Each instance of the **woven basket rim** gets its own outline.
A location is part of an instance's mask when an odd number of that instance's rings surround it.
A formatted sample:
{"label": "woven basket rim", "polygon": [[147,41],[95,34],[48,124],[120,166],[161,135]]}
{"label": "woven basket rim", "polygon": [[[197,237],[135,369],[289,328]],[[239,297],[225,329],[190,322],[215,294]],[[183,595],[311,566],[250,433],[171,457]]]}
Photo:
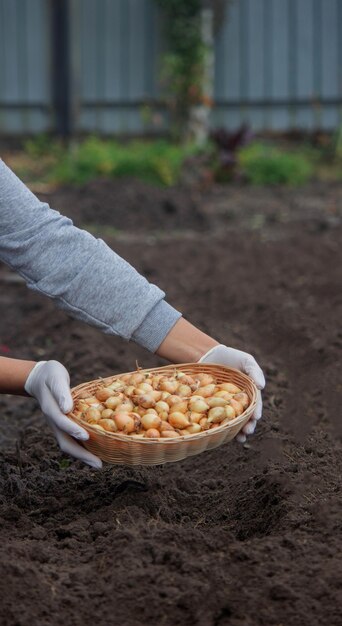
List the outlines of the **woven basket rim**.
{"label": "woven basket rim", "polygon": [[[91,424],[89,424],[78,417],[71,411],[68,416],[80,425],[95,434],[113,441],[117,441],[130,443],[135,442],[147,446],[165,445],[170,446],[179,444],[184,441],[192,441],[211,436],[216,433],[228,430],[238,425],[246,419],[246,412],[254,412],[257,396],[257,388],[253,380],[246,374],[235,368],[219,364],[183,363],[181,364],[174,364],[152,368],[138,368],[142,373],[147,372],[154,372],[177,369],[188,368],[193,368],[197,370],[210,369],[218,368],[227,371],[235,373],[240,377],[244,378],[252,388],[253,392],[253,396],[250,403],[243,413],[225,424],[218,426],[214,429],[210,429],[194,434],[189,434],[173,438],[159,438],[151,439],[142,437],[136,438],[128,434],[120,433],[120,434],[98,429]],[[137,370],[125,372],[107,377],[94,379],[78,385],[71,389],[72,396],[77,400],[77,391],[81,391],[88,386],[107,381],[114,381],[115,379],[128,374],[134,374]]]}

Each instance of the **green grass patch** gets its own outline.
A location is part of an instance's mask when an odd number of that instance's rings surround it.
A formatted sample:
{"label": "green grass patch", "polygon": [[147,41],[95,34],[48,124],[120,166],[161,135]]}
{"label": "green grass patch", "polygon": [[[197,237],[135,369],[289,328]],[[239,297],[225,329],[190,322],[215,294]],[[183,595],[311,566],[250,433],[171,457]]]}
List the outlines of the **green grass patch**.
{"label": "green grass patch", "polygon": [[275,140],[256,139],[247,145],[240,146],[235,140],[235,134],[226,133],[224,145],[210,141],[200,149],[191,144],[183,145],[166,140],[132,140],[124,142],[91,136],[82,141],[72,141],[67,148],[61,141],[46,135],[40,135],[25,142],[23,150],[6,156],[9,166],[28,184],[41,191],[62,184],[81,185],[98,177],[116,178],[120,177],[137,178],[153,185],[172,186],[186,179],[187,170],[191,172],[195,181],[200,180],[203,174],[211,173],[217,182],[227,183],[243,179],[247,184],[268,186],[279,184],[293,186],[303,185],[313,178],[324,181],[338,181],[342,179],[342,132],[339,138],[333,137],[321,147],[307,141],[294,145]]}
{"label": "green grass patch", "polygon": [[65,151],[62,158],[57,161],[51,172],[52,182],[82,184],[99,176],[112,177],[135,177],[152,184],[164,186],[171,186],[178,182],[184,160],[194,151],[193,147],[176,145],[166,141],[132,141],[126,144],[111,140],[105,141],[95,137],[91,137]]}
{"label": "green grass patch", "polygon": [[291,186],[296,186],[304,184],[312,178],[315,170],[315,159],[313,154],[309,150],[295,151],[282,150],[276,147],[260,142],[254,142],[239,151],[238,158],[238,162],[244,176],[248,182],[254,185],[270,185],[283,184]]}
{"label": "green grass patch", "polygon": [[190,156],[198,152],[193,145],[181,145],[165,140],[133,140],[125,143],[109,139],[103,139],[91,136],[80,142],[72,142],[68,148],[60,141],[43,134],[25,142],[23,150],[10,158],[10,164],[19,176],[27,183],[62,184],[69,183],[77,185],[81,185],[93,179],[101,177],[115,178],[120,177],[134,177],[155,185],[164,186],[171,186],[178,183],[180,178],[184,161]]}

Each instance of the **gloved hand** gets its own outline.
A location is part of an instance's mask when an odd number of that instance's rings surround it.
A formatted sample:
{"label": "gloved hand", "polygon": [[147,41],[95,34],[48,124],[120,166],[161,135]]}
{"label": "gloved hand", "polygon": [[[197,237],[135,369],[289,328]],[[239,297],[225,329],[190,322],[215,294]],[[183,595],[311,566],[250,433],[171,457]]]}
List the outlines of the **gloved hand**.
{"label": "gloved hand", "polygon": [[[204,355],[199,361],[201,363],[210,363],[223,365],[232,367],[245,373],[253,379],[256,385],[259,390],[263,389],[265,385],[265,380],[263,372],[252,355],[242,351],[227,347],[223,345],[218,345],[213,348]],[[260,391],[258,391],[258,395],[256,408],[254,414],[245,426],[241,430],[236,437],[239,442],[244,443],[247,435],[254,433],[257,421],[262,417],[262,400]]]}
{"label": "gloved hand", "polygon": [[47,421],[54,433],[60,448],[64,452],[78,459],[95,468],[101,468],[102,464],[101,460],[76,442],[75,439],[86,440],[89,438],[88,432],[66,417],[65,413],[70,412],[73,406],[73,402],[70,390],[70,377],[65,367],[57,361],[51,360],[38,362],[31,371],[25,383],[25,391],[31,396],[36,398]]}

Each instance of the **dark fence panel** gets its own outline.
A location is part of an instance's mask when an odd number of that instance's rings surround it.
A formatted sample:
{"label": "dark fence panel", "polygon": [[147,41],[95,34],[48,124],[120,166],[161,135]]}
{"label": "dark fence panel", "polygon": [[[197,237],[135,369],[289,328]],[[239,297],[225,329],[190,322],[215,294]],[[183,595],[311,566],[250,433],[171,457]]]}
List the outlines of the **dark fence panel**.
{"label": "dark fence panel", "polygon": [[[57,130],[65,134],[69,131],[127,134],[137,134],[163,130],[167,124],[167,115],[160,101],[160,57],[165,45],[162,38],[160,19],[154,0],[0,0],[0,129],[2,133],[15,134]],[[216,37],[215,104],[212,115],[212,124],[233,128],[247,121],[255,130],[334,129],[341,123],[342,95],[342,0],[236,0],[230,3],[225,22]],[[67,14],[67,22],[63,21],[63,6]],[[67,40],[62,29],[70,31]]]}
{"label": "dark fence panel", "polygon": [[254,129],[281,130],[296,128],[311,130],[315,128],[334,129],[341,121],[342,89],[342,2],[338,0],[256,0],[240,0],[232,4],[224,26],[217,38],[216,49],[216,109],[214,113],[215,122],[234,127],[244,121],[250,123]]}
{"label": "dark fence panel", "polygon": [[109,133],[141,133],[156,126],[148,119],[150,112],[145,107],[158,99],[158,63],[160,59],[161,42],[157,8],[153,0],[117,0],[110,2],[106,0],[83,0],[80,4],[80,84],[79,115],[77,121],[77,129],[84,131],[95,131]]}
{"label": "dark fence panel", "polygon": [[52,127],[51,91],[50,20],[50,5],[46,0],[0,0],[0,131],[4,133],[13,134],[40,132]]}

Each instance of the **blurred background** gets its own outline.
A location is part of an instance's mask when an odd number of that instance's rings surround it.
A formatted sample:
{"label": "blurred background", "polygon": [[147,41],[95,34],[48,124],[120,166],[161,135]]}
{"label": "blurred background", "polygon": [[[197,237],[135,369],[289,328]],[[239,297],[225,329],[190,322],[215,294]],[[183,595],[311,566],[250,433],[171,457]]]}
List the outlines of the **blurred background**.
{"label": "blurred background", "polygon": [[[162,56],[167,44],[168,27],[163,24],[163,4],[178,9],[182,2],[162,2],[146,0],[0,0],[0,90],[0,132],[9,135],[54,131],[62,133],[140,134],[166,131],[169,125],[165,113],[165,89],[160,74]],[[213,37],[213,74],[211,123],[233,129],[245,122],[257,131],[312,130],[334,130],[340,124],[342,104],[342,5],[340,0],[232,0],[228,2],[203,2],[204,10],[215,13],[212,28],[208,25],[207,40]],[[196,2],[182,3],[194,6],[192,12],[195,17]]]}
{"label": "blurred background", "polygon": [[[311,176],[318,148],[325,150],[324,158],[337,157],[341,151],[339,132],[342,108],[342,2],[336,0],[96,0],[0,0],[0,130],[2,147],[15,146],[24,138],[35,139],[24,145],[32,158],[47,151],[60,160],[56,141],[53,146],[50,138],[74,139],[79,147],[85,137],[93,137],[83,148],[98,174],[111,175],[120,171],[116,143],[103,142],[104,138],[126,139],[148,138],[147,158],[164,157],[165,165],[154,177],[164,184],[177,182],[180,164],[201,152],[201,176],[227,181],[236,175],[236,159],[242,147],[250,143],[253,136],[291,140],[307,149],[302,161],[294,165],[293,170],[302,172],[298,182]],[[238,175],[258,183],[259,178],[246,173],[251,161],[267,157],[267,147],[254,144],[241,160]],[[65,167],[51,174],[53,180],[87,179]],[[170,151],[158,141],[154,152],[150,139],[172,141]],[[287,173],[276,177],[275,182],[286,182]],[[214,167],[207,171],[205,153]],[[140,142],[138,161],[145,160]]]}

